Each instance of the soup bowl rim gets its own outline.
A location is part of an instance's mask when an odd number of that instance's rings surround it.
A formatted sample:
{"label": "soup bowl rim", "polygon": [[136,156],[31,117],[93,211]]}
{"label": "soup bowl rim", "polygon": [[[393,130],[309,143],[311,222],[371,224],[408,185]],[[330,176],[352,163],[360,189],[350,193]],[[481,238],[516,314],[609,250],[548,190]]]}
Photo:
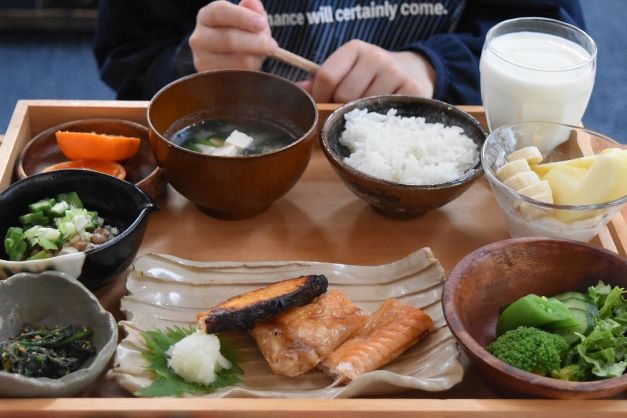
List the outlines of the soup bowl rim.
{"label": "soup bowl rim", "polygon": [[[158,138],[170,146],[174,147],[178,150],[202,158],[229,160],[246,160],[267,157],[280,153],[294,147],[308,139],[312,139],[318,123],[319,116],[316,103],[309,93],[291,81],[276,75],[258,71],[246,70],[227,69],[223,70],[213,70],[195,73],[175,80],[160,89],[152,98],[147,109],[146,117],[150,134],[154,134]],[[228,73],[252,75],[275,80],[300,91],[312,106],[313,112],[313,120],[309,129],[293,140],[289,144],[274,150],[257,154],[230,156],[217,156],[193,151],[175,143],[159,131],[153,124],[151,117],[151,111],[156,101],[169,89],[179,84],[187,82],[192,79],[202,77],[209,77],[215,74],[230,74]],[[171,128],[172,124],[167,128]]]}

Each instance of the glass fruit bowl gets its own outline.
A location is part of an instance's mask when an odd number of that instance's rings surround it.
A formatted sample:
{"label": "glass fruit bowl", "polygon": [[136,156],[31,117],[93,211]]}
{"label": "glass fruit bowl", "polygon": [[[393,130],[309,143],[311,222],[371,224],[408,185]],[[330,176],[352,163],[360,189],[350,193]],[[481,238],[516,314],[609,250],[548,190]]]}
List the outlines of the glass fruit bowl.
{"label": "glass fruit bowl", "polygon": [[[616,215],[627,200],[627,147],[601,134],[579,127],[547,122],[529,122],[500,127],[492,132],[484,143],[481,158],[485,174],[507,223],[508,231],[512,237],[541,236],[589,242]],[[521,163],[509,170],[503,168],[508,162],[507,156],[516,151],[536,146],[543,160],[537,164],[532,158],[527,166]],[[549,182],[551,197],[539,194],[538,188],[528,187],[530,182]],[[513,176],[529,170],[535,174],[518,175],[522,182],[510,180]],[[536,195],[527,190],[536,190]],[[527,154],[524,150],[517,155]]]}

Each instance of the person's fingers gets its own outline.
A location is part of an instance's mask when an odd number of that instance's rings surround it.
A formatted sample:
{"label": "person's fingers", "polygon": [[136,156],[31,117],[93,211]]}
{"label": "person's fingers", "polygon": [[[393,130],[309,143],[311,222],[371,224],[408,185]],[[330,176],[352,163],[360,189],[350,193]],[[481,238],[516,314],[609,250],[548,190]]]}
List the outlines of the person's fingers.
{"label": "person's fingers", "polygon": [[204,53],[194,57],[194,65],[197,71],[203,71],[219,69],[236,69],[259,70],[265,58],[247,54],[217,53]]}
{"label": "person's fingers", "polygon": [[363,97],[365,97],[386,94],[394,94],[402,87],[404,75],[398,70],[396,66],[392,66],[385,71],[379,71],[367,89],[363,94]]}
{"label": "person's fingers", "polygon": [[260,32],[268,29],[268,23],[265,16],[248,8],[239,6],[225,1],[217,1],[209,4],[199,10],[197,17],[197,22],[205,26],[212,27],[230,27],[252,32]]}
{"label": "person's fingers", "polygon": [[263,5],[260,0],[241,0],[239,4],[239,6],[241,6],[263,15],[267,14],[266,13]]}
{"label": "person's fingers", "polygon": [[304,90],[311,94],[312,90],[313,80],[309,79],[305,80],[304,80],[297,82],[295,83]]}
{"label": "person's fingers", "polygon": [[369,59],[368,54],[358,56],[357,61],[351,70],[335,89],[332,98],[334,102],[344,103],[364,96],[369,87],[376,79],[380,72],[380,64],[373,60]]}
{"label": "person's fingers", "polygon": [[239,29],[225,28],[206,28],[204,31],[197,33],[193,40],[190,37],[190,41],[204,46],[207,51],[213,53],[234,53],[239,54],[244,53],[263,56],[271,55],[277,47],[276,41],[270,35],[247,32]]}
{"label": "person's fingers", "polygon": [[421,85],[418,81],[411,79],[406,79],[403,83],[394,93],[397,94],[406,94],[420,97],[424,97],[431,98],[431,95],[427,93],[427,92]]}
{"label": "person's fingers", "polygon": [[332,101],[334,93],[337,87],[351,70],[357,61],[359,51],[359,47],[356,42],[351,41],[338,49],[325,61],[317,72],[312,87],[312,92],[315,100],[322,102],[328,102]]}

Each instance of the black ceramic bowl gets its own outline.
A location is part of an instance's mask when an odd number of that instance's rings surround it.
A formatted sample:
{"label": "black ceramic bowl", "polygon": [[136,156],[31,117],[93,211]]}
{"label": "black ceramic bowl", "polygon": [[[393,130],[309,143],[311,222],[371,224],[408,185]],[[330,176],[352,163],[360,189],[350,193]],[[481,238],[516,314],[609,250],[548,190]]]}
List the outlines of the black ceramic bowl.
{"label": "black ceramic bowl", "polygon": [[473,182],[484,174],[480,161],[460,178],[448,182],[428,185],[413,185],[396,183],[371,176],[350,166],[343,161],[351,152],[338,141],[345,127],[345,114],[355,109],[367,109],[371,112],[385,113],[392,108],[397,109],[397,116],[410,117],[424,117],[427,123],[441,123],[446,126],[460,126],[465,134],[475,142],[480,150],[487,134],[477,120],[469,114],[446,103],[440,101],[404,95],[384,95],[359,99],[342,106],[330,115],[322,128],[320,137],[322,150],[341,179],[353,193],[371,205],[384,215],[397,218],[409,218],[419,216],[431,210],[444,205],[460,195],[471,186]]}
{"label": "black ceramic bowl", "polygon": [[132,261],[141,243],[147,223],[148,215],[155,210],[156,206],[149,197],[136,186],[108,175],[82,170],[64,170],[60,171],[38,174],[16,182],[0,194],[0,234],[3,243],[8,228],[12,226],[20,226],[19,216],[29,212],[28,205],[42,199],[53,197],[60,193],[77,192],[87,209],[96,211],[105,220],[105,224],[118,228],[119,234],[109,241],[95,248],[80,253],[70,254],[39,260],[17,261],[9,261],[3,245],[0,249],[0,280],[21,271],[35,272],[50,270],[62,271],[75,277],[92,290],[102,287],[128,267]]}

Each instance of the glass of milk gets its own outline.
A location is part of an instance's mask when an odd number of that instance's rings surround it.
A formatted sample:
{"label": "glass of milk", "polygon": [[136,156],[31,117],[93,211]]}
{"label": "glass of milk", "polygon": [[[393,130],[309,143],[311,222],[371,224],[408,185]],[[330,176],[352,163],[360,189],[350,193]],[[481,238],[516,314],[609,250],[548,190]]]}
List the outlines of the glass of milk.
{"label": "glass of milk", "polygon": [[587,106],[593,88],[596,69],[597,47],[592,38],[577,27],[555,20],[543,18],[519,18],[502,22],[493,27],[487,34],[480,61],[481,93],[490,131],[507,124],[536,121],[544,121],[575,125],[580,122]]}

